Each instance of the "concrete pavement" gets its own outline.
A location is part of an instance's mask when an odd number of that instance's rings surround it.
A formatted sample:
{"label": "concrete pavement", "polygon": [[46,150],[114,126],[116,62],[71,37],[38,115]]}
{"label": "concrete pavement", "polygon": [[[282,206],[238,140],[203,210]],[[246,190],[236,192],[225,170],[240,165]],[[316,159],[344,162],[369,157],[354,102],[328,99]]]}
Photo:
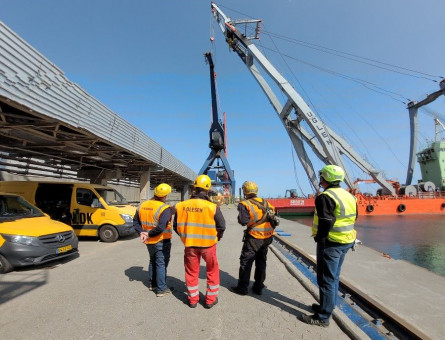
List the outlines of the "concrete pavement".
{"label": "concrete pavement", "polygon": [[[403,260],[396,260],[389,257],[384,254],[362,245],[354,252],[347,252],[340,279],[357,288],[368,297],[385,308],[389,314],[401,320],[407,326],[418,329],[419,337],[423,339],[445,339],[445,288],[445,277],[441,276]],[[315,259],[316,245],[311,237],[311,229],[307,226],[287,220],[281,219],[280,227],[283,231],[291,234],[291,236],[281,238],[295,246]]]}
{"label": "concrete pavement", "polygon": [[335,321],[327,328],[307,325],[296,319],[302,313],[310,313],[310,306],[315,299],[289,272],[273,253],[269,251],[266,286],[262,296],[253,295],[239,296],[227,290],[237,282],[242,233],[243,228],[237,224],[235,206],[222,207],[227,223],[227,231],[218,246],[221,280],[219,303],[208,311],[203,305],[206,284],[204,266],[202,262],[200,277],[201,300],[197,308],[191,310],[186,303],[183,260],[183,246],[178,236],[174,233],[171,260],[168,270],[168,285],[175,289],[172,295],[159,298],[147,288],[148,251],[138,238],[128,238],[109,244],[87,239],[80,242],[80,256],[40,267],[23,269],[0,276],[0,328],[3,339],[43,339],[54,338],[77,339],[227,339],[349,339]]}

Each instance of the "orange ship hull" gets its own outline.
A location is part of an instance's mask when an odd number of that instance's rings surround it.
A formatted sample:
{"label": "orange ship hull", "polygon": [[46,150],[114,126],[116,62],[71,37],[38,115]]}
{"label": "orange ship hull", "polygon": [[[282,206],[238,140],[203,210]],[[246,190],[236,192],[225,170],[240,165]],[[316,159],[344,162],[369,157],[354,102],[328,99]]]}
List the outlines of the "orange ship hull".
{"label": "orange ship hull", "polygon": [[402,196],[367,196],[356,193],[358,208],[359,215],[399,215],[422,214],[445,214],[445,193],[441,192],[432,192],[430,193],[424,193],[414,197]]}
{"label": "orange ship hull", "polygon": [[[426,193],[420,194],[414,197],[402,196],[367,196],[360,194],[356,194],[359,216],[367,215],[371,216],[382,215],[400,215],[423,214],[445,214],[445,192],[435,192],[433,193]],[[274,199],[266,199],[276,208],[278,215],[313,215],[315,208],[315,199],[311,198],[278,198]]]}
{"label": "orange ship hull", "polygon": [[313,215],[315,208],[315,199],[311,198],[271,198],[266,200],[277,209],[276,210],[279,215]]}

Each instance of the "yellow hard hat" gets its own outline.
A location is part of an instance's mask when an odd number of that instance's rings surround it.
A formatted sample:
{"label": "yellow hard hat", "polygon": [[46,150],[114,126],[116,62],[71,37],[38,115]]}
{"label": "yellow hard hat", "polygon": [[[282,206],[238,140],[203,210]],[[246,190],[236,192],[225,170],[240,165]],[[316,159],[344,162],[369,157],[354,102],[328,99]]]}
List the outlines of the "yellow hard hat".
{"label": "yellow hard hat", "polygon": [[201,188],[206,190],[210,190],[211,184],[211,180],[209,176],[202,174],[197,177],[194,183],[194,187],[197,188]]}
{"label": "yellow hard hat", "polygon": [[172,189],[171,186],[165,183],[161,183],[156,187],[154,191],[154,195],[161,198],[166,196],[170,193]]}
{"label": "yellow hard hat", "polygon": [[258,187],[256,183],[252,181],[245,181],[242,187],[244,195],[255,194],[259,193],[258,192]]}

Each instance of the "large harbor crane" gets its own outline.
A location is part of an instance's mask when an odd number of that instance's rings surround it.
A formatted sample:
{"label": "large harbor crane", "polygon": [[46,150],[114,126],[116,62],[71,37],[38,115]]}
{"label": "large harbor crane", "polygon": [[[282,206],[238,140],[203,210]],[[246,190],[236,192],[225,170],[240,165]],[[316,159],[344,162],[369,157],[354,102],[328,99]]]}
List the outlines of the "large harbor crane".
{"label": "large harbor crane", "polygon": [[209,133],[210,140],[209,145],[210,149],[210,153],[198,174],[207,174],[212,180],[212,186],[217,187],[222,187],[225,195],[228,191],[232,197],[235,195],[235,180],[233,171],[231,169],[226,156],[226,123],[222,124],[218,114],[218,109],[216,91],[216,75],[214,69],[214,65],[211,52],[205,53],[206,62],[208,62],[210,70],[211,95],[212,103],[212,121]]}
{"label": "large harbor crane", "polygon": [[[409,102],[407,106],[408,107],[410,122],[410,148],[409,161],[406,180],[406,185],[411,185],[412,180],[416,158],[417,148],[417,117],[418,109],[424,106],[429,104],[435,100],[442,95],[445,95],[445,78],[440,83],[440,90],[430,94],[424,99],[418,102],[414,101]],[[441,123],[437,120],[435,120],[436,126]]]}
{"label": "large harbor crane", "polygon": [[[319,159],[326,164],[336,164],[346,169],[342,158],[342,154],[376,181],[379,185],[393,195],[396,194],[394,187],[384,178],[382,173],[374,168],[354,151],[352,147],[341,137],[333,131],[313,112],[300,95],[259,50],[251,40],[259,38],[261,20],[257,19],[251,20],[232,20],[224,14],[218,6],[212,2],[211,11],[225,37],[230,48],[238,54],[258,83],[271,103],[289,136],[299,159],[315,191],[319,188],[317,175],[304,147],[305,142]],[[355,184],[346,172],[345,181],[350,189],[355,189]],[[265,75],[277,85],[279,90],[276,94],[267,81]],[[283,105],[279,99],[282,95],[287,99]],[[310,131],[302,127],[302,121],[306,123]],[[252,36],[246,36],[248,30],[254,32]]]}

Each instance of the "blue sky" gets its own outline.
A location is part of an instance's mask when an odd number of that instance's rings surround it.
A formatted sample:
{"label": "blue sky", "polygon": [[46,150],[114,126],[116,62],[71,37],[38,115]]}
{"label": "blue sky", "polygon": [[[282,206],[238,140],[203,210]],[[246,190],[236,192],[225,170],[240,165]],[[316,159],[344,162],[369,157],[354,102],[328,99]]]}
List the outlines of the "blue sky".
{"label": "blue sky", "polygon": [[[313,193],[308,181],[292,150],[292,145],[276,114],[254,79],[236,54],[229,51],[222,34],[210,14],[210,1],[86,0],[1,0],[0,5],[0,20],[65,72],[68,77],[119,115],[143,131],[192,169],[198,172],[209,153],[208,143],[211,112],[209,70],[203,56],[206,51],[213,51],[221,111],[227,114],[228,136],[228,160],[235,173],[237,188],[247,179],[258,183],[261,195],[268,197],[283,195],[286,189],[296,188],[306,194]],[[330,128],[343,137],[376,168],[384,171],[389,179],[405,180],[409,148],[409,125],[406,99],[389,97],[332,73],[370,82],[387,91],[392,91],[412,100],[422,100],[426,95],[439,89],[439,84],[430,80],[445,75],[443,32],[443,16],[445,5],[444,0],[377,0],[369,2],[351,0],[329,1],[257,0],[235,1],[224,0],[216,2],[231,19],[260,18],[264,24],[259,46],[274,65],[295,87]],[[427,110],[421,110],[419,117],[419,146],[424,148],[434,135],[434,124],[430,112],[440,112],[445,116],[445,97],[441,97]],[[382,62],[378,68],[327,53],[277,39],[277,35]],[[405,71],[397,73],[388,71],[394,65],[423,73],[429,76]],[[353,178],[366,176],[358,169],[351,166],[348,170]],[[414,180],[420,179],[420,172],[416,166]],[[314,158],[314,166],[320,168],[324,165]],[[277,49],[288,58],[272,51]],[[213,46],[210,41],[212,35],[215,39]]]}

